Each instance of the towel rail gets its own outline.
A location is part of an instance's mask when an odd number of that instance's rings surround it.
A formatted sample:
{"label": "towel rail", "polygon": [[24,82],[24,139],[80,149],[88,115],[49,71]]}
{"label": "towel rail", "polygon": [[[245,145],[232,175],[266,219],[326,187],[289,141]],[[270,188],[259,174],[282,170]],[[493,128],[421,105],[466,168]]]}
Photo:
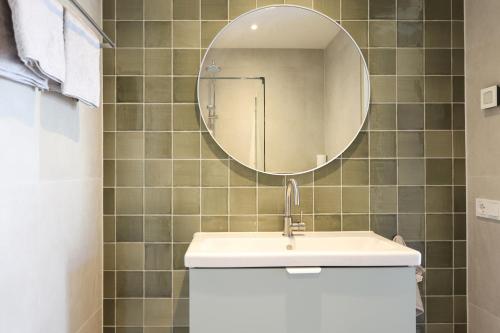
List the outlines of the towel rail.
{"label": "towel rail", "polygon": [[101,47],[106,48],[115,48],[116,46],[114,42],[107,35],[99,25],[91,16],[80,4],[77,0],[66,0],[66,1],[71,3],[83,16],[103,38],[103,43],[101,43]]}

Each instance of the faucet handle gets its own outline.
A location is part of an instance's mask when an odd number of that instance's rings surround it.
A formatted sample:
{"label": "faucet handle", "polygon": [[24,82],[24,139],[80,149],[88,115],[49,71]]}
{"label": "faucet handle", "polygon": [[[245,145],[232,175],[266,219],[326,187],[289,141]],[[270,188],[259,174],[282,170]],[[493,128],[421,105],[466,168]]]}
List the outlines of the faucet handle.
{"label": "faucet handle", "polygon": [[300,214],[300,218],[299,222],[292,222],[292,226],[291,224],[292,230],[297,231],[305,231],[306,229],[306,225],[303,221],[303,211],[301,210]]}
{"label": "faucet handle", "polygon": [[305,231],[306,229],[306,224],[302,222],[294,222],[296,223],[292,223],[291,227],[293,231]]}

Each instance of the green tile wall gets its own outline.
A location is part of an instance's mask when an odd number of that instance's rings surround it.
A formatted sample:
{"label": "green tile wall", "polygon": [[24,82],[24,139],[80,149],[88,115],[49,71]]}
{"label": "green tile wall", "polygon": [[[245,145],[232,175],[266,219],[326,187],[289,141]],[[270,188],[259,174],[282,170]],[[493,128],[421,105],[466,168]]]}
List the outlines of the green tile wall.
{"label": "green tile wall", "polygon": [[[228,21],[250,9],[284,1],[274,0],[103,0],[104,28],[118,42],[116,50],[104,49],[104,333],[175,333],[188,332],[188,274],[183,265],[183,255],[194,231],[276,231],[282,229],[283,194],[285,179],[256,173],[231,160],[217,147],[201,124],[196,107],[195,84],[199,62],[212,38]],[[371,114],[365,128],[341,158],[312,173],[297,177],[301,185],[302,207],[308,230],[372,230],[386,237],[401,233],[411,246],[422,252],[428,276],[421,286],[427,314],[418,318],[417,332],[466,332],[465,194],[463,27],[463,0],[296,0],[287,2],[317,9],[339,21],[359,43],[370,67],[372,90]]]}

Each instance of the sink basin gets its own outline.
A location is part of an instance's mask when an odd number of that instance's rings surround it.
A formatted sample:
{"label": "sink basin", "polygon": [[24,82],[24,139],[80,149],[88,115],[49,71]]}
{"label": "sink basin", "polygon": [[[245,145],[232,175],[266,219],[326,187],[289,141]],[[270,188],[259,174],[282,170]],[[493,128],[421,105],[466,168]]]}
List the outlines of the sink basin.
{"label": "sink basin", "polygon": [[307,232],[296,234],[292,238],[285,237],[280,233],[276,232],[254,233],[196,233],[185,255],[185,266],[190,268],[261,267],[333,267],[404,266],[415,266],[420,264],[422,256],[419,252],[391,241],[372,232]]}

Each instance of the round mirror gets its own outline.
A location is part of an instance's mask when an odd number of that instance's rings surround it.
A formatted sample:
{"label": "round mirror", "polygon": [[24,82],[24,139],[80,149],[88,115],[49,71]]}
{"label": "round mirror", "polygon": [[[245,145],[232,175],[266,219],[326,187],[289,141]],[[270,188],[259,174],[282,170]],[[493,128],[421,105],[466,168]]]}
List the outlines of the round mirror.
{"label": "round mirror", "polygon": [[225,27],[213,40],[203,59],[198,79],[198,101],[203,120],[212,137],[227,154],[247,167],[269,174],[300,174],[320,167],[339,156],[353,141],[362,127],[368,113],[370,94],[369,73],[361,51],[350,35],[335,21],[317,11],[297,6],[279,5],[257,9],[240,16]]}

